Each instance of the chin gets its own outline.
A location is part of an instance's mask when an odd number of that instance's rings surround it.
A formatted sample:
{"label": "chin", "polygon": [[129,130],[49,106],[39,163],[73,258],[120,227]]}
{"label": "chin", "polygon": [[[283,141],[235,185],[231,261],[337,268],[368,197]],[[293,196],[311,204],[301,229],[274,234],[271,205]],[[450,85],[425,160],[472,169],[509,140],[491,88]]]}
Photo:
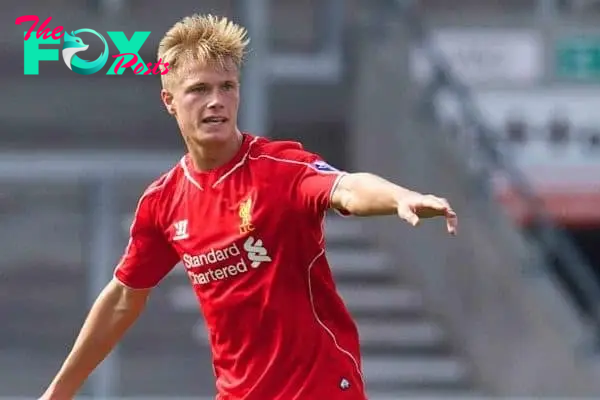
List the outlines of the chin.
{"label": "chin", "polygon": [[219,126],[217,127],[211,127],[198,131],[193,137],[196,142],[201,144],[216,143],[225,142],[232,139],[236,136],[236,130],[231,128],[230,126]]}

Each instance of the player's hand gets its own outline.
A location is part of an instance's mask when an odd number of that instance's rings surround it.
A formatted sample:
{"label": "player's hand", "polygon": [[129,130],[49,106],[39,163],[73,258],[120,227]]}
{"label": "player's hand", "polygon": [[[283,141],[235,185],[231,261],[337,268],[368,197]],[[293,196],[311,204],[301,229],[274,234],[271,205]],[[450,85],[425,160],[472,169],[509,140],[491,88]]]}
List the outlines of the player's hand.
{"label": "player's hand", "polygon": [[448,233],[456,235],[457,231],[458,219],[456,214],[451,207],[446,199],[430,195],[415,194],[415,195],[403,197],[398,201],[397,210],[399,217],[414,226],[418,225],[421,219],[426,218],[445,217]]}

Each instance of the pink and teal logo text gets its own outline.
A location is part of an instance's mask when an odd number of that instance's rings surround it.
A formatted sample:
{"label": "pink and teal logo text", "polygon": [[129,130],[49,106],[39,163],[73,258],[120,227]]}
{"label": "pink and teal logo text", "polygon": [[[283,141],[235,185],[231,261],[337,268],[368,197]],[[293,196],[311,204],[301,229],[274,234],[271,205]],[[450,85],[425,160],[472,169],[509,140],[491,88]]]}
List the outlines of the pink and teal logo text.
{"label": "pink and teal logo text", "polygon": [[[51,31],[47,26],[53,17],[49,17],[38,26],[39,17],[35,15],[27,15],[16,18],[15,24],[20,25],[26,23],[32,23],[24,36],[24,75],[38,75],[40,61],[59,61],[59,53],[68,68],[79,74],[90,75],[98,72],[105,66],[109,58],[109,47],[105,37],[93,29],[80,29],[68,33],[63,26],[57,26]],[[146,31],[135,32],[129,40],[122,31],[111,31],[106,33],[117,48],[120,54],[111,55],[115,60],[106,74],[111,75],[122,75],[127,68],[132,68],[135,75],[166,74],[169,70],[168,63],[163,63],[161,59],[156,63],[144,63],[139,53],[140,49],[152,32]],[[78,35],[82,33],[89,33],[95,35],[102,43],[104,48],[99,57],[91,61],[82,59],[77,55],[86,51],[90,47]],[[60,44],[62,38],[62,49],[60,54],[58,49],[48,48],[40,48],[40,45],[55,45]]]}

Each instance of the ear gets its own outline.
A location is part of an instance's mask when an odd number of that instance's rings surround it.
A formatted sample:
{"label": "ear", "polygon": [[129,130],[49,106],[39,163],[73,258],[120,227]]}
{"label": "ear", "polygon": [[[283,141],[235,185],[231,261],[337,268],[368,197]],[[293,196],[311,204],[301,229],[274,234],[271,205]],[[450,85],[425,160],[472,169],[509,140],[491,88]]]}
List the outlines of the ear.
{"label": "ear", "polygon": [[167,110],[167,111],[170,115],[174,115],[176,114],[176,110],[174,102],[174,98],[172,93],[165,89],[161,89],[161,99]]}

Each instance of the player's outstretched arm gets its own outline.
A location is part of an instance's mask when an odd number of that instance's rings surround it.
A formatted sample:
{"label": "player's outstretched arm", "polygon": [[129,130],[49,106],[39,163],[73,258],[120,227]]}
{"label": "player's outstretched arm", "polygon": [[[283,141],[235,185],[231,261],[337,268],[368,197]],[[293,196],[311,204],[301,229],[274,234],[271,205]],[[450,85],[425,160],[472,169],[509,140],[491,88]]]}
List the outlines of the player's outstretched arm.
{"label": "player's outstretched arm", "polygon": [[401,187],[373,174],[367,173],[351,173],[341,177],[332,195],[332,207],[344,210],[354,215],[361,216],[392,215],[396,214],[401,218],[414,226],[418,224],[421,218],[446,217],[448,233],[456,234],[457,228],[457,216],[446,199],[430,195],[423,194]]}
{"label": "player's outstretched arm", "polygon": [[72,349],[55,378],[41,398],[43,400],[71,400],[89,376],[97,366],[110,352],[141,313],[144,308],[150,290],[138,290],[127,288],[114,278],[104,289],[98,297],[91,309],[75,342]]}

